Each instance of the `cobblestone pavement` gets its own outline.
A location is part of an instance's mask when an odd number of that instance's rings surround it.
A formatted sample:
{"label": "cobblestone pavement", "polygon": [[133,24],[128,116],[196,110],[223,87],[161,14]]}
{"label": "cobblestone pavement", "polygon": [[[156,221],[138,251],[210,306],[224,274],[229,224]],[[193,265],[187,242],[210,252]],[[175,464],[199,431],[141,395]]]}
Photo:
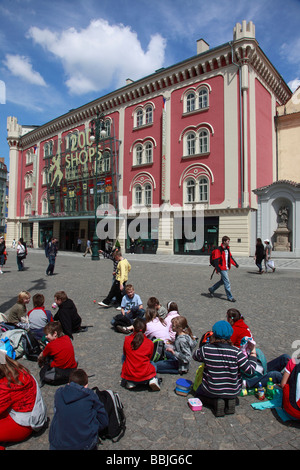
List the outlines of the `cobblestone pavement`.
{"label": "cobblestone pavement", "polygon": [[[98,449],[108,451],[144,451],[155,452],[168,450],[173,452],[203,450],[291,450],[300,449],[299,422],[281,422],[271,408],[260,411],[252,409],[251,403],[257,399],[252,396],[242,397],[234,415],[218,418],[207,407],[195,413],[189,409],[186,397],[178,396],[174,392],[177,375],[164,375],[160,392],[153,392],[148,389],[129,391],[120,386],[121,357],[124,335],[111,330],[110,320],[117,313],[114,308],[103,309],[96,303],[105,297],[111,285],[112,271],[112,262],[108,260],[93,261],[79,253],[58,253],[54,276],[45,276],[47,261],[42,250],[30,250],[25,263],[26,270],[17,272],[15,253],[10,249],[7,263],[0,278],[0,312],[6,313],[14,303],[19,290],[28,290],[33,294],[40,292],[45,295],[46,308],[50,308],[56,290],[65,290],[76,304],[84,324],[90,326],[86,332],[74,336],[74,346],[80,367],[86,370],[90,378],[90,387],[98,386],[102,389],[112,389],[119,392],[124,405],[127,419],[127,430],[125,435],[117,444],[106,440]],[[240,269],[233,268],[230,273],[233,294],[238,301],[233,305],[243,313],[257,343],[269,360],[283,353],[293,355],[293,341],[300,340],[299,317],[299,296],[300,260],[282,259],[276,261],[277,272],[259,275],[252,258],[239,258]],[[227,302],[224,290],[220,288],[213,299],[207,296],[208,288],[216,278],[210,279],[212,270],[206,257],[180,256],[135,255],[126,255],[132,266],[130,280],[145,304],[150,296],[156,296],[164,306],[171,300],[177,301],[181,314],[187,317],[194,334],[199,337],[217,321],[225,318],[226,311],[232,305]],[[25,442],[9,446],[7,450],[48,450],[48,428],[42,434],[33,436]],[[42,389],[50,420],[53,416],[53,401],[56,387],[45,385]],[[20,359],[38,379],[39,368],[36,363]],[[193,380],[198,364],[193,361],[186,378]]]}

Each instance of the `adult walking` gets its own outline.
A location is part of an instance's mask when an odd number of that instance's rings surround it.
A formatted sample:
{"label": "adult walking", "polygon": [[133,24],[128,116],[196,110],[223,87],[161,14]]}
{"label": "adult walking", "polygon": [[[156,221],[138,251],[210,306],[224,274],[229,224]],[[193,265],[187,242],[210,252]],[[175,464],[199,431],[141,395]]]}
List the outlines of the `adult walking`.
{"label": "adult walking", "polygon": [[91,242],[88,238],[85,252],[83,255],[85,257],[88,252],[92,255],[91,244]]}
{"label": "adult walking", "polygon": [[259,270],[260,275],[261,274],[263,273],[262,262],[265,257],[265,251],[264,246],[262,242],[261,238],[257,238],[256,248],[254,260],[255,260],[255,263]]}
{"label": "adult walking", "polygon": [[54,271],[55,264],[57,253],[57,239],[54,237],[52,237],[51,240],[46,247],[46,257],[48,258],[49,262],[48,266],[46,270],[46,275],[53,275]]}
{"label": "adult walking", "polygon": [[17,248],[17,261],[18,271],[23,271],[24,267],[23,261],[26,257],[27,251],[26,245],[22,238],[21,237],[18,241]]}
{"label": "adult walking", "polygon": [[266,274],[268,272],[268,268],[272,269],[273,272],[275,272],[274,262],[271,259],[272,247],[271,247],[269,239],[265,239],[267,240],[264,240],[265,246],[265,270]]}
{"label": "adult walking", "polygon": [[230,240],[229,236],[223,236],[221,245],[215,250],[215,254],[213,262],[214,267],[217,274],[220,274],[221,278],[218,282],[215,283],[212,287],[208,289],[211,297],[213,297],[216,290],[222,285],[224,285],[225,291],[227,296],[227,300],[231,302],[236,302],[231,292],[231,287],[228,272],[233,264],[238,269],[238,264],[233,258],[231,254],[229,246]]}
{"label": "adult walking", "polygon": [[2,235],[0,238],[0,274],[3,274],[2,268],[5,263],[5,253],[6,249],[4,237]]}

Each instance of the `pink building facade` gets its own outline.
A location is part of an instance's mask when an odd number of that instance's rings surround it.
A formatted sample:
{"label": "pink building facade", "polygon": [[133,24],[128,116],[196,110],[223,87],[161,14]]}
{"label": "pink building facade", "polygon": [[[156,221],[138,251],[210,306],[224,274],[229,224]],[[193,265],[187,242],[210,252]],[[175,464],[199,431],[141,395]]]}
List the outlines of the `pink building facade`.
{"label": "pink building facade", "polygon": [[[30,128],[20,125],[15,117],[8,117],[8,141],[10,148],[10,197],[7,230],[8,242],[21,236],[28,240],[32,238],[35,246],[42,246],[44,239],[55,234],[59,239],[61,249],[74,249],[77,238],[91,239],[96,228],[103,245],[106,237],[119,241],[123,250],[128,250],[133,237],[136,242],[136,250],[146,253],[183,254],[208,254],[224,235],[231,237],[231,249],[234,254],[251,255],[255,246],[257,201],[253,189],[271,184],[276,178],[276,132],[274,121],[277,106],[285,104],[291,96],[291,91],[260,48],[255,37],[255,27],[251,21],[234,26],[232,41],[210,50],[205,40],[198,40],[196,55],[180,63],[157,71],[151,75],[134,82],[129,79],[124,87],[55,119],[39,127]],[[92,138],[94,122],[98,115],[107,135],[96,142]]]}

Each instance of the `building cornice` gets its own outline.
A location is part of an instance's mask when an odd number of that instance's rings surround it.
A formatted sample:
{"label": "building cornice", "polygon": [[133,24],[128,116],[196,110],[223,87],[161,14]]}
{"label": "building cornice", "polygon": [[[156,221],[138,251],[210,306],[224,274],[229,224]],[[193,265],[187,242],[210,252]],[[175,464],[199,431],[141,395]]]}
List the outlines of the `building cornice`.
{"label": "building cornice", "polygon": [[216,75],[218,71],[222,74],[225,68],[233,64],[232,57],[233,52],[235,62],[242,66],[246,63],[254,69],[257,74],[273,92],[280,105],[284,104],[293,95],[281,76],[272,65],[258,45],[256,39],[250,38],[242,38],[206,51],[167,68],[163,68],[148,76],[130,83],[119,89],[58,117],[21,137],[20,138],[22,148],[26,148],[40,141],[50,138],[61,131],[73,128],[77,125],[81,125],[96,116],[97,113],[111,114],[113,112],[118,112],[122,107],[137,103],[153,97],[161,95],[168,90],[172,90],[183,86],[187,86],[200,78],[204,80]]}

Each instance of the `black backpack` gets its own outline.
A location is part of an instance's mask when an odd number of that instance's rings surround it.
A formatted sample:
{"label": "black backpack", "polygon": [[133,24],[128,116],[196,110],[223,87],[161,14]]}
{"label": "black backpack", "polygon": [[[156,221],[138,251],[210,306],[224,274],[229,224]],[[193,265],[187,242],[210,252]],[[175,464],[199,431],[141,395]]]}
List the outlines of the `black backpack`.
{"label": "black backpack", "polygon": [[38,341],[30,330],[25,330],[23,335],[22,338],[22,344],[24,351],[25,356],[27,360],[34,361],[35,363],[38,359],[39,354],[41,353],[42,349],[39,342]]}
{"label": "black backpack", "polygon": [[93,388],[99,399],[103,404],[108,415],[109,422],[108,427],[98,432],[100,439],[104,440],[109,439],[113,442],[117,442],[124,436],[126,428],[126,419],[123,405],[121,401],[118,393],[111,390],[104,390],[100,391],[97,386]]}

